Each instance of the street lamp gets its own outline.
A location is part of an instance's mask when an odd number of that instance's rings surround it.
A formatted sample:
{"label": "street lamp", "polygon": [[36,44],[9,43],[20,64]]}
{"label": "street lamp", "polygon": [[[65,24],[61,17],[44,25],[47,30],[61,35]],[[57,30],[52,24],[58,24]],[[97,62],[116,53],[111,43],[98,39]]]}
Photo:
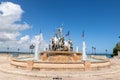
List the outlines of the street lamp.
{"label": "street lamp", "polygon": [[94,47],[92,45],[92,55],[93,53]]}
{"label": "street lamp", "polygon": [[96,54],[96,47],[93,47],[92,45],[92,54]]}
{"label": "street lamp", "polygon": [[18,47],[18,55],[20,50]]}
{"label": "street lamp", "polygon": [[96,53],[96,48],[94,47],[95,55]]}
{"label": "street lamp", "polygon": [[7,47],[7,55],[9,52],[9,47]]}

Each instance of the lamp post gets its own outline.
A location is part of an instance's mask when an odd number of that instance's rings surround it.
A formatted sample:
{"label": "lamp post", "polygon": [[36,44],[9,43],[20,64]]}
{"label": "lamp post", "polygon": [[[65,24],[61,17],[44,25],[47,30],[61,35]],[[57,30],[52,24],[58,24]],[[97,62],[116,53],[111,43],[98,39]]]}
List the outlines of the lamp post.
{"label": "lamp post", "polygon": [[92,54],[96,54],[96,47],[93,47],[92,45]]}
{"label": "lamp post", "polygon": [[94,47],[94,51],[95,53],[93,54],[96,54],[96,47]]}
{"label": "lamp post", "polygon": [[7,47],[7,56],[9,52],[9,47]]}
{"label": "lamp post", "polygon": [[18,47],[18,55],[20,50]]}
{"label": "lamp post", "polygon": [[92,55],[93,53],[94,47],[92,45]]}

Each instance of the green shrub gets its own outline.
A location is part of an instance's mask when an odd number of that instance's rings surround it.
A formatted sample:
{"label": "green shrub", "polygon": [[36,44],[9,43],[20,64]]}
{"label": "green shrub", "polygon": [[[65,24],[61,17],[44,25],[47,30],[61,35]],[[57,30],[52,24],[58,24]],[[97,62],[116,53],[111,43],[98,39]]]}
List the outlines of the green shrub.
{"label": "green shrub", "polygon": [[118,55],[118,51],[120,51],[120,45],[117,44],[113,50],[113,56]]}

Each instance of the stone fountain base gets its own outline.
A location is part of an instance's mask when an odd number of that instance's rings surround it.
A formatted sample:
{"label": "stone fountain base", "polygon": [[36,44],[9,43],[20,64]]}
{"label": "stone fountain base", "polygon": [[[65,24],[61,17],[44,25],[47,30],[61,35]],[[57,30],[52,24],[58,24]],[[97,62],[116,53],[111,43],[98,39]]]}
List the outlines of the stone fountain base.
{"label": "stone fountain base", "polygon": [[106,59],[101,59],[100,61],[94,62],[88,61],[90,60],[83,61],[81,55],[83,54],[81,53],[70,52],[60,51],[51,51],[49,52],[44,52],[40,53],[40,60],[33,60],[33,59],[31,60],[27,59],[29,60],[24,60],[24,58],[12,58],[11,61],[11,65],[13,65],[17,67],[21,67],[31,70],[37,69],[41,71],[44,70],[48,71],[51,70],[55,70],[53,71],[60,70],[65,70],[63,71],[67,70],[72,71],[72,70],[81,71],[86,71],[103,68],[111,66],[110,65],[110,61]]}

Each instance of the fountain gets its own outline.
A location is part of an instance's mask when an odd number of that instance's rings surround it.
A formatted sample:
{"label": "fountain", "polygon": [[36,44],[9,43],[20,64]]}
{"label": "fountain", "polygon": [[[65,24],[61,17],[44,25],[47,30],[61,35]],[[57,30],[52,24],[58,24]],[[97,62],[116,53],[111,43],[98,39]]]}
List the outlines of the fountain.
{"label": "fountain", "polygon": [[11,65],[13,65],[19,67],[23,67],[31,70],[35,69],[44,70],[71,70],[69,71],[73,70],[77,70],[81,71],[82,70],[86,71],[88,70],[97,69],[110,66],[110,61],[107,59],[90,58],[87,58],[86,51],[86,45],[84,39],[82,43],[83,47],[82,45],[82,51],[84,52],[79,52],[78,49],[78,47],[76,47],[76,51],[73,51],[73,44],[72,39],[70,39],[67,41],[66,41],[64,36],[63,38],[62,32],[62,28],[59,28],[55,35],[50,40],[49,48],[46,52],[46,50],[42,51],[39,51],[39,48],[41,41],[42,34],[40,34],[36,42],[34,58],[28,58],[20,57],[12,58],[11,61]]}
{"label": "fountain", "polygon": [[86,60],[86,46],[85,41],[83,41],[83,45],[82,50],[83,50],[82,59],[85,60]]}
{"label": "fountain", "polygon": [[78,46],[76,46],[76,52],[78,52]]}
{"label": "fountain", "polygon": [[42,33],[40,33],[40,34],[37,38],[35,49],[35,52],[34,59],[37,60],[39,59],[39,51],[40,43],[42,39]]}

